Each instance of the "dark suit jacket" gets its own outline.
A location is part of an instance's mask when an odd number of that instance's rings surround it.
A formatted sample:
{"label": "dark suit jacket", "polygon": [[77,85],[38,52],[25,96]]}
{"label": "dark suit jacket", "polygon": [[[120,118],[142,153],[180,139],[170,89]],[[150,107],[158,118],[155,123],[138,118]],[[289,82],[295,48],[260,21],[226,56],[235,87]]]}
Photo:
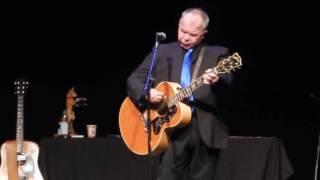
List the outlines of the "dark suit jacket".
{"label": "dark suit jacket", "polygon": [[[193,93],[195,100],[196,113],[197,117],[195,119],[199,128],[199,131],[204,142],[211,148],[224,148],[227,146],[228,138],[228,129],[225,122],[223,122],[222,115],[224,108],[223,104],[227,103],[227,99],[223,99],[226,95],[228,89],[226,87],[230,84],[231,78],[231,74],[226,75],[224,74],[220,78],[217,84],[211,86],[207,85],[203,85]],[[183,61],[184,51],[177,42],[172,42],[174,43],[161,44],[158,49],[158,56],[156,65],[154,71],[154,80],[153,88],[160,82],[167,81],[180,83],[181,73]],[[150,69],[150,65],[152,61],[152,54],[151,52],[138,67],[129,77],[127,81],[128,95],[132,98],[134,102],[138,103],[143,94],[144,82]],[[220,46],[206,46],[201,43],[194,51],[193,56],[192,69],[194,69],[200,49],[200,47],[206,47],[201,65],[200,66],[198,76],[204,73],[206,70],[215,66],[220,58],[228,53],[228,49]]]}

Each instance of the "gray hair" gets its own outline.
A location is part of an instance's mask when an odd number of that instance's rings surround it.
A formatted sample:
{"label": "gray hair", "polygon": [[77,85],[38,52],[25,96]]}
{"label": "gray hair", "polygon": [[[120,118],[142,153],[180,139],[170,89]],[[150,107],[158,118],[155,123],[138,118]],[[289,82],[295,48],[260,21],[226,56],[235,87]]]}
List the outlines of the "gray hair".
{"label": "gray hair", "polygon": [[203,20],[203,26],[202,24],[203,29],[206,29],[208,27],[209,23],[210,20],[208,15],[203,9],[199,8],[189,8],[185,10],[184,10],[181,15],[180,19],[187,14],[192,13],[190,14],[195,14],[200,15]]}

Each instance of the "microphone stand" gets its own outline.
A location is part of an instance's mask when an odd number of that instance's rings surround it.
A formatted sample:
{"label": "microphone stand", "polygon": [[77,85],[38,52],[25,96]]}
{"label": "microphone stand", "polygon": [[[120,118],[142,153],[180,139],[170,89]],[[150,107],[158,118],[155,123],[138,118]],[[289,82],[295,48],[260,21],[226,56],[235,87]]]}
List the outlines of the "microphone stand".
{"label": "microphone stand", "polygon": [[143,92],[143,96],[146,104],[143,106],[147,108],[147,118],[145,122],[147,127],[147,138],[148,158],[148,179],[151,180],[152,180],[151,165],[151,122],[150,111],[151,105],[149,99],[150,101],[150,93],[151,85],[153,84],[154,80],[153,76],[152,78],[153,72],[153,70],[156,64],[157,60],[157,53],[159,44],[159,40],[157,35],[156,34],[156,39],[152,54],[153,54],[152,58],[152,62],[144,85]]}

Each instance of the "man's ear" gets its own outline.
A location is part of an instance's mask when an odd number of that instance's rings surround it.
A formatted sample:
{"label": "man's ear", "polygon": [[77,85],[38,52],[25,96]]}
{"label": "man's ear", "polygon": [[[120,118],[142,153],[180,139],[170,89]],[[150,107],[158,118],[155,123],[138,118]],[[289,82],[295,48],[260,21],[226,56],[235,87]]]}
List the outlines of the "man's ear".
{"label": "man's ear", "polygon": [[206,30],[205,29],[202,35],[202,39],[204,39],[206,36],[208,31]]}

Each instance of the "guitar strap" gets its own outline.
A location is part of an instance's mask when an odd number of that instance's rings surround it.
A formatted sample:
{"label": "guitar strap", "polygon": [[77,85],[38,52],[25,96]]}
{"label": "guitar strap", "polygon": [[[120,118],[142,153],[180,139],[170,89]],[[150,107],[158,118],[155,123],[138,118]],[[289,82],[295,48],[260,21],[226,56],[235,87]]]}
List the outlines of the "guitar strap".
{"label": "guitar strap", "polygon": [[200,50],[200,51],[196,64],[192,77],[192,81],[190,82],[192,82],[196,79],[199,69],[201,63],[203,58],[204,50],[205,52],[205,47],[203,46]]}

